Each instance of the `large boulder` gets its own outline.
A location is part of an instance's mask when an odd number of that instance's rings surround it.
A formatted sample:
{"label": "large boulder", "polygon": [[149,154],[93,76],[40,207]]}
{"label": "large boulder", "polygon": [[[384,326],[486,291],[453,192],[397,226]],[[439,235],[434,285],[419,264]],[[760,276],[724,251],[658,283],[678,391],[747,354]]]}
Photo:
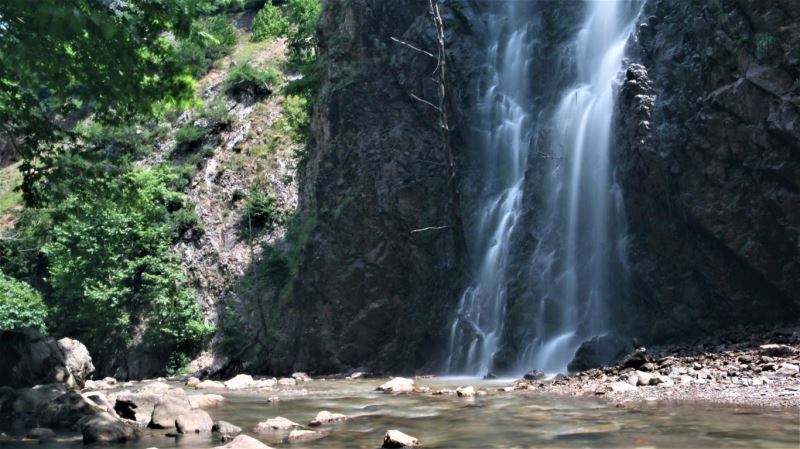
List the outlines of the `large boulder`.
{"label": "large boulder", "polygon": [[229,422],[220,420],[221,421],[217,421],[213,424],[212,431],[218,433],[223,436],[232,436],[240,434],[243,430],[241,428]]}
{"label": "large boulder", "polygon": [[125,391],[116,395],[116,401],[114,407],[115,412],[121,417],[127,419],[135,421],[138,425],[145,427],[150,423],[154,408],[161,398],[159,394],[154,393],[140,392],[136,393]]}
{"label": "large boulder", "polygon": [[136,439],[139,435],[136,429],[108,413],[101,413],[86,417],[78,423],[82,434],[84,444],[89,444],[97,442],[124,442]]}
{"label": "large boulder", "polygon": [[30,327],[0,332],[0,360],[4,361],[0,369],[0,384],[19,388],[52,383],[63,383],[72,388],[81,388],[95,370],[88,351],[84,345],[76,340],[65,338],[57,341],[50,337],[44,336],[37,330]]}
{"label": "large boulder", "polygon": [[610,365],[619,361],[634,349],[632,344],[627,340],[615,334],[608,334],[597,336],[583,343],[576,351],[572,361],[567,366],[568,370],[572,372],[584,371],[590,369]]}
{"label": "large boulder", "polygon": [[88,416],[93,416],[104,411],[85,399],[81,394],[76,391],[68,391],[68,392],[45,404],[37,410],[35,414],[31,417],[30,422],[39,427],[47,427],[53,429],[76,429],[79,421]]}
{"label": "large boulder", "polygon": [[229,443],[223,446],[218,446],[212,449],[272,449],[272,448],[251,437],[244,435],[239,435]]}
{"label": "large boulder", "polygon": [[150,423],[150,427],[168,429],[175,428],[176,418],[181,415],[191,410],[191,405],[185,396],[175,395],[168,394],[162,397],[156,405],[155,405]]}
{"label": "large boulder", "polygon": [[194,409],[178,416],[175,421],[175,425],[179,433],[183,434],[194,433],[204,433],[211,432],[214,425],[213,421],[208,413],[199,409]]}
{"label": "large boulder", "polygon": [[17,414],[28,414],[33,413],[38,410],[46,404],[66,393],[67,390],[64,384],[50,384],[37,386],[33,388],[26,388],[17,390],[7,396],[10,403],[10,411]]}

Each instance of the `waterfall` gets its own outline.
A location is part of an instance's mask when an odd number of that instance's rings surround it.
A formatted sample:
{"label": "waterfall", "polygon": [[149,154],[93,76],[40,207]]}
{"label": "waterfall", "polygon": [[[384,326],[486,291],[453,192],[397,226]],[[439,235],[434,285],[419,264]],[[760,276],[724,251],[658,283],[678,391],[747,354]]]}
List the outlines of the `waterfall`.
{"label": "waterfall", "polygon": [[[621,191],[614,181],[611,163],[611,122],[614,106],[613,82],[620,72],[624,48],[639,11],[640,1],[588,1],[585,22],[570,47],[574,78],[555,105],[533,112],[531,99],[541,93],[531,91],[532,68],[539,29],[534,2],[501,2],[490,24],[492,44],[489,48],[485,89],[476,108],[477,118],[488,125],[478,134],[480,185],[474,222],[467,230],[473,262],[471,281],[463,293],[450,329],[447,369],[450,373],[481,375],[491,371],[505,340],[510,276],[510,257],[516,228],[523,223],[524,195],[540,195],[545,206],[536,230],[537,242],[529,257],[532,318],[526,323],[524,347],[516,356],[516,371],[539,369],[548,372],[564,372],[580,343],[611,330],[609,304],[619,292],[615,286],[624,275],[625,241]],[[530,166],[536,166],[545,173],[535,193],[525,177]],[[549,129],[547,138],[534,137],[535,129]]]}

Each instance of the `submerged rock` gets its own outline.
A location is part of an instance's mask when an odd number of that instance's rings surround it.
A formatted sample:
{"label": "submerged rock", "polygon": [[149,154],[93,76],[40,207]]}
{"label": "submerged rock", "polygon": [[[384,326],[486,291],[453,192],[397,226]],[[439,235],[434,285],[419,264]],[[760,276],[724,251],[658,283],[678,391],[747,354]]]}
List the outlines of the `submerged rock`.
{"label": "submerged rock", "polygon": [[286,437],[285,441],[289,443],[294,442],[310,441],[320,439],[325,437],[327,435],[324,433],[319,431],[309,430],[300,430],[296,429],[291,431],[289,435]]}
{"label": "submerged rock", "polygon": [[191,395],[187,396],[187,400],[188,400],[192,408],[209,408],[218,406],[219,404],[223,402],[225,398],[223,396],[215,394],[204,394],[202,395]]}
{"label": "submerged rock", "polygon": [[380,448],[389,448],[418,447],[419,445],[419,440],[415,438],[397,430],[388,430],[385,435],[383,444]]}
{"label": "submerged rock", "polygon": [[239,427],[226,421],[219,420],[221,421],[217,421],[213,424],[212,431],[224,435],[235,436],[242,432],[242,429]]}
{"label": "submerged rock", "polygon": [[313,420],[309,422],[309,426],[314,427],[334,422],[340,422],[349,419],[346,415],[338,413],[333,413],[326,411],[320,411]]}
{"label": "submerged rock", "polygon": [[124,422],[108,413],[99,413],[82,419],[79,425],[83,438],[84,445],[99,442],[123,442],[136,439],[139,435],[135,429]]}
{"label": "submerged rock", "polygon": [[239,435],[226,445],[213,448],[214,449],[272,449],[272,448],[251,437],[244,435]]}
{"label": "submerged rock", "polygon": [[272,418],[262,422],[258,423],[254,430],[255,432],[262,433],[272,432],[282,430],[289,430],[303,427],[299,424],[280,416],[278,417]]}

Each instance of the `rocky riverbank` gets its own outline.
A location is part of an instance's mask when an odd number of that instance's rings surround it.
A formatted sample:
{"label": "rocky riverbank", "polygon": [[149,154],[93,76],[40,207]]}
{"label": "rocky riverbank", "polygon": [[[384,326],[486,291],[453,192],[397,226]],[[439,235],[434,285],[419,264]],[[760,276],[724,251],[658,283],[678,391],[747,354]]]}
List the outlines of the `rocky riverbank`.
{"label": "rocky riverbank", "polygon": [[800,327],[790,327],[749,335],[735,343],[724,343],[732,339],[723,337],[693,346],[675,346],[638,349],[613,366],[592,369],[574,374],[547,379],[533,372],[503,390],[510,391],[533,391],[550,394],[605,398],[623,406],[643,401],[697,401],[736,405],[799,408],[800,404]]}

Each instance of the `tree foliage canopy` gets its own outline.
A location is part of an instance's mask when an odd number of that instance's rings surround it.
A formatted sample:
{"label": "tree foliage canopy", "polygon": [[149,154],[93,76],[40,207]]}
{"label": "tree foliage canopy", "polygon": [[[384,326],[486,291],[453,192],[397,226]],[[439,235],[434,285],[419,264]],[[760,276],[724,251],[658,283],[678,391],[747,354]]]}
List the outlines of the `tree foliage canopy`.
{"label": "tree foliage canopy", "polygon": [[188,35],[201,0],[13,0],[0,2],[0,123],[5,137],[12,139],[25,162],[23,169],[27,179],[48,167],[34,167],[30,161],[35,157],[47,157],[40,145],[64,138],[77,117],[91,113],[101,122],[119,122],[140,113],[152,111],[156,103],[185,101],[192,96],[192,83],[177,60],[171,39]]}

